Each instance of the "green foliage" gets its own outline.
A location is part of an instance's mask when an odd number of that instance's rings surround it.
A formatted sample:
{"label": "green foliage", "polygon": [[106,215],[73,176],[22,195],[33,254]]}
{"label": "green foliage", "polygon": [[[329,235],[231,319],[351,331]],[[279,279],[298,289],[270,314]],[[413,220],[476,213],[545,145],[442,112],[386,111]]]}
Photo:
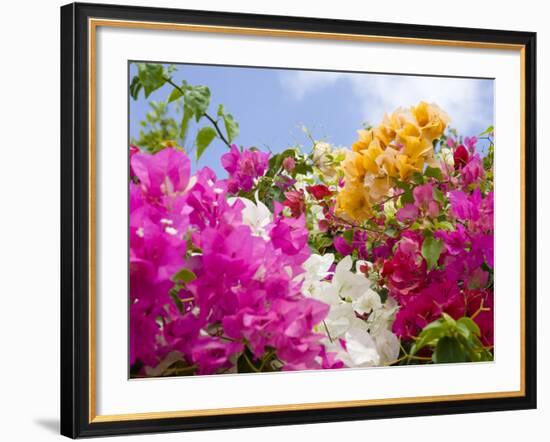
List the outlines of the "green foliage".
{"label": "green foliage", "polygon": [[187,83],[184,79],[179,87],[174,87],[172,91],[169,96],[168,101],[170,103],[177,100],[183,96],[185,91],[187,88]]}
{"label": "green foliage", "polygon": [[182,118],[180,125],[180,129],[179,136],[181,140],[185,141],[190,121],[193,116],[193,111],[188,106],[184,105],[183,117]]}
{"label": "green foliage", "polygon": [[218,112],[217,115],[223,119],[228,141],[231,143],[239,134],[239,125],[231,114],[225,112],[224,106],[220,104],[218,108]]}
{"label": "green foliage", "polygon": [[315,253],[324,254],[328,248],[332,247],[333,243],[333,237],[328,235],[322,234],[310,234],[308,238],[309,245]]}
{"label": "green foliage", "polygon": [[185,105],[189,107],[193,111],[195,118],[197,122],[203,117],[210,103],[210,89],[206,86],[188,86],[185,90],[184,95],[185,101]]}
{"label": "green foliage", "polygon": [[132,143],[148,150],[149,152],[154,153],[165,147],[167,140],[177,144],[180,131],[177,121],[168,115],[168,108],[167,104],[163,102],[149,101],[148,105],[152,108],[147,114],[144,120],[140,122],[140,134],[137,140],[132,140]]}
{"label": "green foliage", "polygon": [[237,372],[240,373],[271,372],[276,371],[280,368],[281,364],[276,355],[274,349],[268,347],[263,357],[259,359],[256,359],[248,347],[246,347],[237,360]]}
{"label": "green foliage", "polygon": [[439,339],[435,350],[433,354],[433,359],[434,363],[443,363],[466,362],[467,358],[466,352],[464,348],[458,339],[451,337],[445,336]]}
{"label": "green foliage", "polygon": [[480,329],[472,318],[468,317],[462,317],[457,320],[455,320],[444,312],[441,318],[429,324],[424,328],[411,348],[408,356],[412,358],[424,347],[429,347],[433,350],[432,357],[433,362],[438,363],[467,362],[488,361],[493,359],[491,352],[483,346],[479,339],[480,335]]}
{"label": "green foliage", "polygon": [[[130,94],[134,101],[138,99],[140,91],[144,91],[145,98],[149,97],[151,93],[169,83],[172,88],[165,102],[148,102],[152,109],[144,121],[140,122],[142,128],[139,139],[131,141],[142,148],[154,153],[169,145],[185,145],[192,118],[198,123],[204,118],[210,125],[200,129],[193,144],[197,147],[197,160],[218,136],[227,146],[238,136],[239,126],[234,117],[224,109],[223,105],[219,105],[216,119],[207,114],[211,99],[211,90],[205,85],[190,85],[184,79],[180,84],[176,84],[172,78],[172,74],[175,69],[173,66],[165,67],[161,64],[145,63],[136,63],[137,71],[130,84]],[[170,106],[175,105],[177,111],[182,111],[182,116],[178,123],[170,114]],[[225,135],[221,132],[221,128],[225,129]]]}
{"label": "green foliage", "polygon": [[197,159],[199,159],[205,150],[216,136],[216,131],[211,127],[207,126],[200,129],[197,135],[195,142],[197,148],[196,155]]}
{"label": "green foliage", "polygon": [[298,154],[295,148],[289,148],[278,154],[273,155],[269,158],[267,175],[273,177],[279,174],[280,170],[281,170],[284,159],[288,157],[295,158]]}
{"label": "green foliage", "polygon": [[491,134],[494,132],[494,127],[493,125],[489,125],[484,131],[479,134],[479,136],[483,136]]}
{"label": "green foliage", "polygon": [[138,97],[139,93],[143,88],[146,99],[150,94],[164,85],[168,79],[169,74],[168,73],[162,64],[142,63],[135,63],[138,71],[137,75],[133,77],[130,87],[130,93],[135,101]]}
{"label": "green foliage", "polygon": [[174,276],[173,278],[174,282],[186,284],[196,279],[196,276],[194,272],[186,268],[183,268],[177,272]]}
{"label": "green foliage", "polygon": [[429,177],[435,178],[436,180],[441,181],[443,180],[443,176],[440,168],[428,166],[424,172],[424,176]]}
{"label": "green foliage", "polygon": [[428,269],[432,269],[436,266],[443,247],[443,242],[439,239],[437,239],[432,236],[427,236],[424,240],[422,246],[422,255],[426,261],[428,266]]}
{"label": "green foliage", "polygon": [[354,231],[352,230],[347,230],[343,233],[343,237],[350,246],[351,246],[353,241]]}
{"label": "green foliage", "polygon": [[433,196],[434,200],[440,204],[440,205],[444,205],[446,203],[446,199],[444,194],[443,193],[439,188],[435,187],[433,189]]}

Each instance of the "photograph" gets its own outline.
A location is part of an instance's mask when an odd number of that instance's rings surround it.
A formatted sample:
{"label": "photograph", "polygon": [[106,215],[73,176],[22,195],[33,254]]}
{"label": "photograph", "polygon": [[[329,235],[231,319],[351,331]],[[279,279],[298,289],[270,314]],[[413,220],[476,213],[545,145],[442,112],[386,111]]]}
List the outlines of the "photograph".
{"label": "photograph", "polygon": [[329,370],[459,363],[492,363],[498,350],[494,346],[494,309],[501,293],[494,293],[494,224],[495,82],[493,78],[342,71],[130,60],[128,64],[128,368],[129,378],[252,374],[308,370]]}

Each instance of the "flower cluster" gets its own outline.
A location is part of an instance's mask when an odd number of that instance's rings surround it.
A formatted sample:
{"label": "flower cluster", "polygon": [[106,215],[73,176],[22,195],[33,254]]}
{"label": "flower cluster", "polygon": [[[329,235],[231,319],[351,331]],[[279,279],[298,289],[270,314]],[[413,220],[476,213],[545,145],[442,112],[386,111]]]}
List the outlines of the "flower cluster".
{"label": "flower cluster", "polygon": [[[252,368],[304,369],[321,368],[329,354],[321,343],[323,336],[313,330],[326,317],[329,308],[326,304],[304,296],[301,292],[302,265],[310,255],[304,217],[288,218],[281,215],[282,207],[260,219],[257,213],[266,207],[240,198],[228,199],[229,180],[217,180],[213,172],[206,168],[190,178],[190,161],[184,153],[167,147],[154,155],[133,153],[131,163],[134,176],[130,186],[130,221],[131,328],[130,363],[153,368],[169,354],[180,353],[180,371],[190,370],[199,374],[209,374],[234,368],[240,356]],[[235,170],[241,172],[245,169],[239,161]],[[251,157],[243,154],[242,161],[247,162]]]}
{"label": "flower cluster", "polygon": [[442,135],[450,118],[436,105],[422,102],[416,106],[409,109],[398,109],[390,115],[386,115],[383,122],[378,127],[359,131],[359,138],[353,145],[342,165],[345,176],[345,185],[338,195],[338,210],[345,216],[354,221],[363,221],[372,215],[372,206],[390,193],[397,180],[407,181],[415,172],[420,173],[425,165],[433,163],[433,141]]}
{"label": "flower cluster", "polygon": [[424,103],[386,115],[379,126],[359,132],[359,139],[350,149],[336,148],[323,141],[315,141],[309,153],[297,147],[273,154],[231,145],[220,161],[228,176],[220,179],[208,166],[193,172],[190,158],[180,147],[163,147],[148,154],[131,145],[130,152],[130,361],[132,376],[157,376],[254,372],[490,360],[493,352],[493,154],[492,129],[481,138],[460,136],[447,127],[451,119],[436,104]]}

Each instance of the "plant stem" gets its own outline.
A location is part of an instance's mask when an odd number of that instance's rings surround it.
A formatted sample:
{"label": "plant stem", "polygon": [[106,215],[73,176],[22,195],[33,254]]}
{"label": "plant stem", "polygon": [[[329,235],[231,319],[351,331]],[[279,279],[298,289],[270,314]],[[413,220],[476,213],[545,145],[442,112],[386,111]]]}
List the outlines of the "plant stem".
{"label": "plant stem", "polygon": [[262,358],[262,362],[258,370],[261,373],[265,365],[274,354],[274,352],[275,351],[271,350]]}
{"label": "plant stem", "polygon": [[206,112],[202,115],[204,116],[211,122],[218,134],[220,138],[227,146],[227,147],[231,149],[231,145],[227,140],[221,131],[216,120],[215,120],[209,115]]}
{"label": "plant stem", "polygon": [[260,372],[254,365],[247,356],[245,351],[243,351],[242,355],[243,355],[245,360],[251,369],[255,372]]}
{"label": "plant stem", "polygon": [[328,328],[325,321],[324,320],[322,321],[326,332],[329,339],[332,344],[334,342],[331,336]]}

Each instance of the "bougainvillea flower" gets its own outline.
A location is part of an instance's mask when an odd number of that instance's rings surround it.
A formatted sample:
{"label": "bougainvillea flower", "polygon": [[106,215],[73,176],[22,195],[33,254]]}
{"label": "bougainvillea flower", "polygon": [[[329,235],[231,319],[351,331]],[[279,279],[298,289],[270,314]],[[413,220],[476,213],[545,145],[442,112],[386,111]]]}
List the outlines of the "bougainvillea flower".
{"label": "bougainvillea flower", "polygon": [[130,179],[132,179],[135,177],[135,173],[131,164],[131,162],[132,156],[139,152],[139,148],[133,145],[130,145],[129,153],[130,157],[130,167],[129,171],[130,175]]}
{"label": "bougainvillea flower", "polygon": [[185,191],[189,183],[190,173],[190,162],[187,156],[181,151],[174,148],[166,148],[153,155],[142,153],[135,153],[131,158],[131,166],[140,183],[145,193],[152,198],[157,198],[163,196],[174,196],[181,192]]}
{"label": "bougainvillea flower", "polygon": [[310,194],[317,200],[321,200],[332,195],[333,193],[326,185],[320,184],[316,184],[316,185],[307,186],[306,191]]}
{"label": "bougainvillea flower", "polygon": [[295,160],[291,157],[286,157],[283,161],[282,163],[283,169],[289,172],[293,171],[296,165]]}
{"label": "bougainvillea flower", "polygon": [[402,238],[397,244],[397,248],[392,258],[385,261],[382,270],[382,275],[386,280],[391,292],[400,300],[406,300],[407,295],[420,289],[426,281],[426,272],[427,274],[426,262],[421,253],[422,238],[418,232],[409,231],[405,231]]}
{"label": "bougainvillea flower", "polygon": [[229,175],[228,182],[228,188],[229,192],[234,194],[241,190],[246,192],[251,190],[254,184],[255,179],[262,176],[267,169],[268,165],[269,154],[256,150],[246,149],[241,152],[236,145],[232,145],[229,153],[222,155],[221,160],[222,165]]}
{"label": "bougainvillea flower", "polygon": [[479,155],[475,154],[476,155],[471,156],[468,162],[462,167],[461,176],[464,187],[468,186],[472,184],[480,182],[484,178],[485,172],[482,161]]}
{"label": "bougainvillea flower", "polygon": [[361,230],[357,230],[353,232],[351,243],[348,242],[345,238],[341,236],[337,236],[334,240],[334,246],[337,252],[343,256],[350,255],[356,250],[358,258],[364,260],[368,259],[368,255],[367,244],[368,236],[366,232]]}
{"label": "bougainvillea flower", "polygon": [[460,143],[456,148],[453,156],[455,169],[459,169],[461,168],[468,163],[470,155],[468,151],[464,145]]}
{"label": "bougainvillea flower", "polygon": [[303,190],[298,190],[289,191],[285,192],[285,199],[282,204],[290,209],[291,216],[296,218],[303,214],[306,208],[305,201],[305,196]]}

